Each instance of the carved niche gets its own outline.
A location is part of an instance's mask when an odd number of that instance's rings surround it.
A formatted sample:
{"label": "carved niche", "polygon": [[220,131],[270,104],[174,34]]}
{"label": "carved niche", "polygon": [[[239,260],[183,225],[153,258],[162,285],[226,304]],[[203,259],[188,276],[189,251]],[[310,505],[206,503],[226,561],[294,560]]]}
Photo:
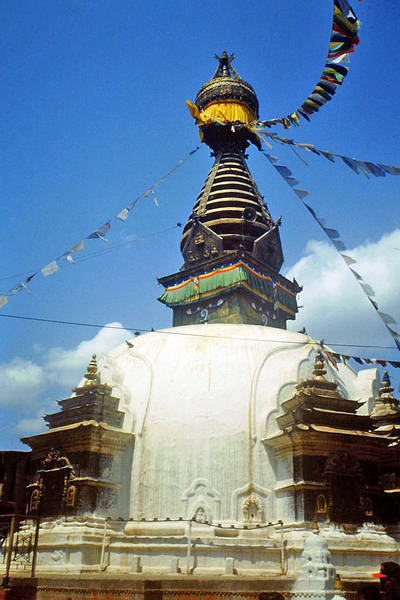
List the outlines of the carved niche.
{"label": "carved niche", "polygon": [[35,478],[35,482],[28,487],[30,494],[28,509],[31,513],[39,513],[43,516],[54,516],[64,514],[66,509],[70,509],[75,507],[77,499],[77,489],[71,484],[75,477],[75,473],[71,464],[67,457],[63,456],[58,450],[50,449],[47,455],[41,462]]}
{"label": "carved niche", "polygon": [[334,455],[326,460],[324,475],[326,480],[328,501],[328,512],[330,521],[343,524],[359,524],[363,522],[364,518],[364,513],[361,500],[364,481],[364,477],[361,466],[357,459],[346,452],[342,452]]}

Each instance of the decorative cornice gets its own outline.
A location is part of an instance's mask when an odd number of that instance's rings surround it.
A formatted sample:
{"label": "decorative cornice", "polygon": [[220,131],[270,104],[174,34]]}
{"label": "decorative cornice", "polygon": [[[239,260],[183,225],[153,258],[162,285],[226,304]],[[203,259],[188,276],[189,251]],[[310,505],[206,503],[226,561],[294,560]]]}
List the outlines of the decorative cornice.
{"label": "decorative cornice", "polygon": [[85,451],[96,452],[106,454],[122,454],[134,438],[134,434],[121,430],[103,423],[91,420],[63,427],[54,428],[38,435],[22,438],[22,442],[28,445],[35,451],[45,451],[50,447],[54,447],[61,448],[64,453]]}

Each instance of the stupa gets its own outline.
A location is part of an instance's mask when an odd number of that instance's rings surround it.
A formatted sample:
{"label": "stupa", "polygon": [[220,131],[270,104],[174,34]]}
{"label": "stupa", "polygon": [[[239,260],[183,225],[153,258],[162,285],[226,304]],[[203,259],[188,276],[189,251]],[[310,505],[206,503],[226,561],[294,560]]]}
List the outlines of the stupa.
{"label": "stupa", "polygon": [[[333,585],[335,572],[340,574],[346,592],[354,593],[382,560],[393,560],[399,551],[398,501],[400,490],[399,410],[387,377],[381,386],[376,368],[355,372],[347,363],[334,364],[326,359],[329,349],[307,335],[286,330],[287,320],[296,318],[298,285],[279,274],[283,259],[278,222],[271,215],[247,167],[245,152],[250,144],[259,145],[252,123],[258,118],[258,101],[252,86],[241,79],[232,66],[232,57],[222,53],[214,77],[201,88],[190,110],[197,122],[202,140],[210,147],[215,160],[184,229],[181,242],[183,268],[159,280],[165,289],[159,300],[173,309],[173,327],[136,337],[100,358],[93,357],[85,376],[69,398],[59,401],[60,411],[47,416],[48,431],[22,440],[32,448],[24,468],[28,482],[24,502],[19,483],[16,510],[28,516],[20,522],[20,532],[33,531],[28,517],[40,517],[36,567],[38,598],[92,598],[101,593],[108,598],[181,599],[256,599],[303,598],[310,581],[309,596],[329,600],[337,593]],[[11,560],[11,583],[22,586],[23,574]],[[311,537],[318,522],[318,537]]]}

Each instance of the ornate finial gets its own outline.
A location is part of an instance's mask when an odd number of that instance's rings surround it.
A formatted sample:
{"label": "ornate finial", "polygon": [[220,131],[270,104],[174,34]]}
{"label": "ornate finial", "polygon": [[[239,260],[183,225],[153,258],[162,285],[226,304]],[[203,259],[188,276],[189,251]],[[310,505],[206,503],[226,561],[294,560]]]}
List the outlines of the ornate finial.
{"label": "ornate finial", "polygon": [[87,371],[84,377],[87,381],[85,383],[86,386],[91,385],[93,385],[99,381],[97,362],[96,358],[96,354],[92,354],[92,359],[89,364],[87,368]]}
{"label": "ornate finial", "polygon": [[382,386],[379,391],[380,392],[380,396],[386,400],[393,399],[393,394],[391,393],[395,390],[394,389],[391,385],[390,377],[389,377],[387,369],[386,371],[385,369],[384,374],[382,380]]}
{"label": "ornate finial", "polygon": [[231,64],[235,57],[234,53],[229,56],[228,55],[225,49],[220,57],[216,53],[214,56],[219,62],[219,64],[213,78],[224,77],[233,77],[239,80],[239,77],[233,68]]}
{"label": "ornate finial", "polygon": [[319,350],[316,355],[314,366],[313,374],[315,377],[315,379],[325,379],[324,376],[326,374],[326,370],[324,368],[324,358],[321,352]]}
{"label": "ornate finial", "polygon": [[335,578],[334,589],[336,591],[341,591],[343,588],[340,576],[339,574],[336,574]]}
{"label": "ornate finial", "polygon": [[375,400],[374,408],[371,414],[371,418],[378,422],[387,418],[391,419],[395,418],[397,420],[400,414],[400,408],[397,400],[393,395],[394,388],[391,385],[390,377],[385,369],[379,390],[379,395]]}

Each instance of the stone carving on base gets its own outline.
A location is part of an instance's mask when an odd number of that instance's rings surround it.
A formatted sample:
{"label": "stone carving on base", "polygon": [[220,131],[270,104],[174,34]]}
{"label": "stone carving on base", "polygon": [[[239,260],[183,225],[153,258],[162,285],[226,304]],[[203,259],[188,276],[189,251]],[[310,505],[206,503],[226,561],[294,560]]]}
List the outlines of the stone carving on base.
{"label": "stone carving on base", "polygon": [[249,483],[244,486],[235,490],[232,494],[231,499],[231,520],[238,521],[260,523],[268,521],[273,521],[274,505],[274,495],[272,490],[260,486],[254,483]]}
{"label": "stone carving on base", "polygon": [[187,518],[191,519],[194,518],[201,522],[210,522],[220,517],[220,497],[218,491],[211,487],[207,479],[199,478],[194,480],[188,489],[183,494],[181,498],[186,503],[186,512]]}

